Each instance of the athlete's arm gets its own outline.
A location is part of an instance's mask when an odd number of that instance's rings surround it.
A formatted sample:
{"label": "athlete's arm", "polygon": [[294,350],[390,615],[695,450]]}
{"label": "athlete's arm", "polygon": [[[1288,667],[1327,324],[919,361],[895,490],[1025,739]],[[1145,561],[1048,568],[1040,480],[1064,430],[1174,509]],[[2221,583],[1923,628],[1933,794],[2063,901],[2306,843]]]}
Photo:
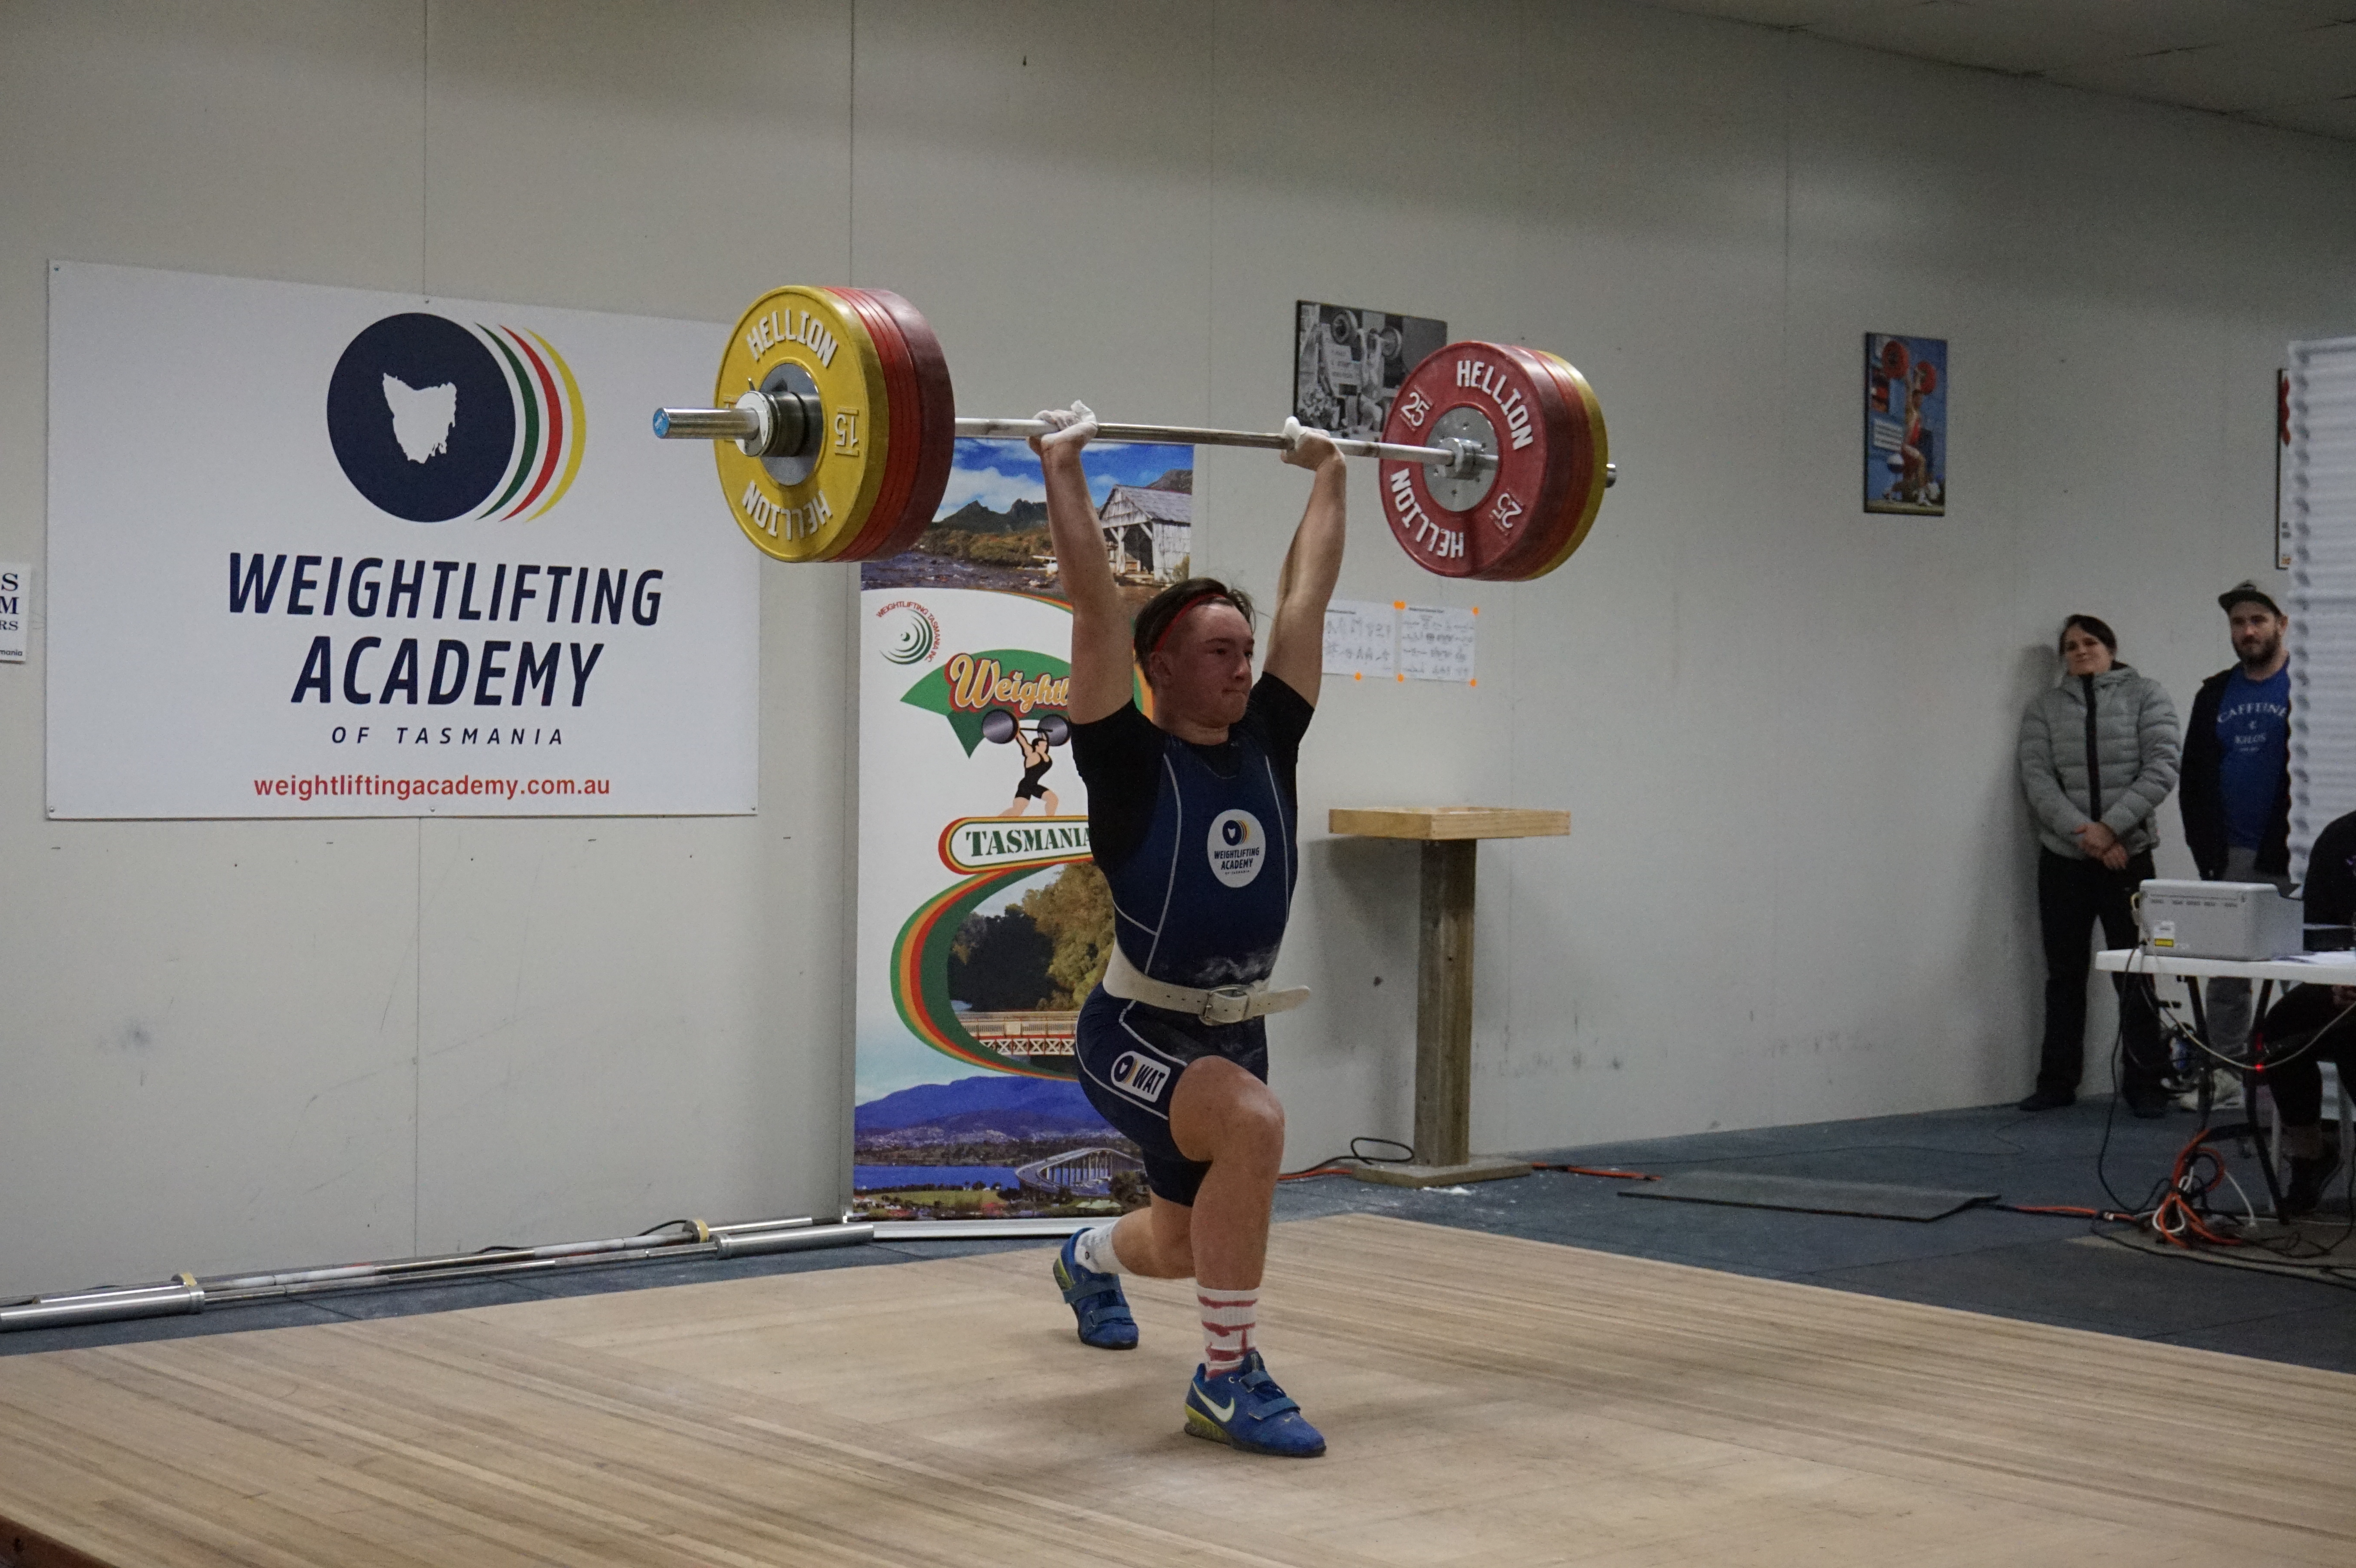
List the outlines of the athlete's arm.
{"label": "athlete's arm", "polygon": [[1073,610],[1070,688],[1066,709],[1072,723],[1086,724],[1119,711],[1131,701],[1133,657],[1130,621],[1113,576],[1080,460],[1081,448],[1095,430],[1095,420],[1083,405],[1075,404],[1064,427],[1052,436],[1033,438],[1030,444],[1040,455],[1046,485],[1049,528],[1060,581]]}
{"label": "athlete's arm", "polygon": [[1264,672],[1277,677],[1312,706],[1318,699],[1322,676],[1324,614],[1338,580],[1344,545],[1346,485],[1345,462],[1328,439],[1311,432],[1283,455],[1283,462],[1313,471],[1311,496],[1280,571]]}

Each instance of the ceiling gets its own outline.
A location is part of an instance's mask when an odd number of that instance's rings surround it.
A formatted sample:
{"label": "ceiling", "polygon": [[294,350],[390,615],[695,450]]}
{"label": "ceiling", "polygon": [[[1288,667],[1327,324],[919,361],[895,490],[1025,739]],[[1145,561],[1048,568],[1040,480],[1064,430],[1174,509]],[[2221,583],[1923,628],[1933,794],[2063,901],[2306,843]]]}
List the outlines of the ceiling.
{"label": "ceiling", "polygon": [[2040,80],[2103,93],[2201,110],[2254,123],[2356,142],[2356,0],[1642,0],[1661,8],[1724,17],[1893,53]]}

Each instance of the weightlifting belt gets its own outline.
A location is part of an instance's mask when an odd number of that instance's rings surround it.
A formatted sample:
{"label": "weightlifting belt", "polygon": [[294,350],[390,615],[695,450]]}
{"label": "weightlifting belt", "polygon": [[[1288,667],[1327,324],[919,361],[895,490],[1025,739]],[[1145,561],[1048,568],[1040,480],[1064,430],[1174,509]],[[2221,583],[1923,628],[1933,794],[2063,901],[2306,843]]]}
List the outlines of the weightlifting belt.
{"label": "weightlifting belt", "polygon": [[1297,1008],[1308,999],[1312,992],[1306,987],[1270,990],[1264,980],[1251,985],[1204,988],[1183,987],[1153,979],[1134,968],[1116,942],[1101,984],[1109,995],[1167,1011],[1195,1017],[1209,1025],[1228,1025]]}

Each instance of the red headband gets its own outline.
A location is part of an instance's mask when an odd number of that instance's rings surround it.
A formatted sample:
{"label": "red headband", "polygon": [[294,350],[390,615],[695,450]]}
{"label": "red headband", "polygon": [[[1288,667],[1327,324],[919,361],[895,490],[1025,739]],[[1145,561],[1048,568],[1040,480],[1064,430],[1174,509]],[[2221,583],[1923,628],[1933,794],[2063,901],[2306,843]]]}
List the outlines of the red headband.
{"label": "red headband", "polygon": [[1146,651],[1148,659],[1157,653],[1184,614],[1202,604],[1213,601],[1226,603],[1232,607],[1240,609],[1227,594],[1216,589],[1206,588],[1181,602]]}

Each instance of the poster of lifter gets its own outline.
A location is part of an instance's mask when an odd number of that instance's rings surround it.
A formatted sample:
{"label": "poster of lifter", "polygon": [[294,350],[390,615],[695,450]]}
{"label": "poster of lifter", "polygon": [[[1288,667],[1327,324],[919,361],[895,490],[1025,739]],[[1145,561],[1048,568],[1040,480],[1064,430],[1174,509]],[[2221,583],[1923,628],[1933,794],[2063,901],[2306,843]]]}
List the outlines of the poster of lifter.
{"label": "poster of lifter", "polygon": [[1947,400],[1946,340],[1870,333],[1866,335],[1865,394],[1864,509],[1868,512],[1944,516],[1946,496],[1945,433]]}
{"label": "poster of lifter", "polygon": [[1294,414],[1303,424],[1349,437],[1378,440],[1397,390],[1412,368],[1448,341],[1445,321],[1303,301],[1297,302]]}

